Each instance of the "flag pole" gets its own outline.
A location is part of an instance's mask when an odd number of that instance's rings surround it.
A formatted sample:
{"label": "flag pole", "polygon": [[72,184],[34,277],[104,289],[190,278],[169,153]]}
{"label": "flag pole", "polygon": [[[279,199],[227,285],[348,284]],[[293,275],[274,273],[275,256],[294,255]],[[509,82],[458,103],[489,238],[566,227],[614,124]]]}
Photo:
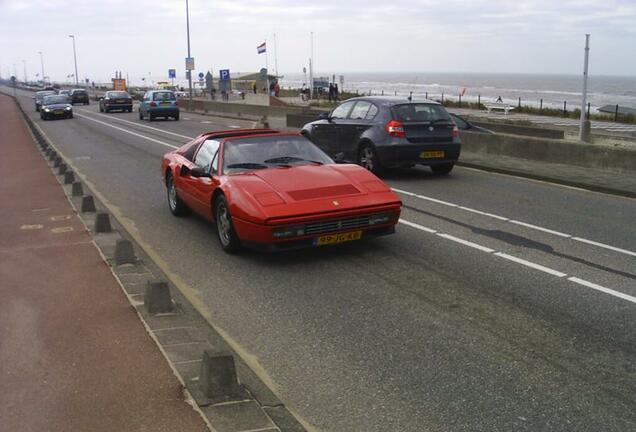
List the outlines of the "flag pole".
{"label": "flag pole", "polygon": [[266,63],[266,90],[268,97],[270,94],[270,86],[269,79],[268,60],[267,40],[265,37],[265,51],[266,57],[265,55]]}
{"label": "flag pole", "polygon": [[274,40],[274,45],[275,65],[274,63],[275,70],[275,74],[278,79],[278,74],[277,55],[277,37],[276,33],[273,34]]}

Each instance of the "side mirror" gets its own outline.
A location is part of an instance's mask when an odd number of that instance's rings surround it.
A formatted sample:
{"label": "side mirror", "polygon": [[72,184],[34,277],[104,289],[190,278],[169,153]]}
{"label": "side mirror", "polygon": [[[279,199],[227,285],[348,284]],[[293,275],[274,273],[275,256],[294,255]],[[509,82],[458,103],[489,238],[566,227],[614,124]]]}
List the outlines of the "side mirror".
{"label": "side mirror", "polygon": [[204,177],[211,177],[210,173],[206,172],[203,168],[199,167],[193,167],[190,171],[190,175],[197,178]]}
{"label": "side mirror", "polygon": [[326,120],[330,121],[330,113],[328,112],[321,112],[318,117],[320,121],[321,120]]}

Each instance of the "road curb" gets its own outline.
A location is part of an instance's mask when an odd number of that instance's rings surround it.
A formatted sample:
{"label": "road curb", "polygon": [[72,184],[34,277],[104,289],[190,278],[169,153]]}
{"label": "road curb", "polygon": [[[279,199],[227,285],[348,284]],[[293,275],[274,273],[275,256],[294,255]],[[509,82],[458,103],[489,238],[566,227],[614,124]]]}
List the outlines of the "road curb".
{"label": "road curb", "polygon": [[[144,243],[123,216],[119,215],[86,178],[24,111],[18,101],[14,98],[35,143],[48,163],[75,211],[93,237],[93,242],[151,337],[155,342],[181,384],[185,399],[204,419],[210,430],[254,431],[271,432],[303,432],[308,430],[288,409],[235,349],[237,345],[230,340],[192,303],[192,292],[183,292],[182,287],[188,288],[177,276],[163,270],[166,266],[152,248]],[[220,398],[223,402],[213,401],[200,404],[192,393],[202,390],[199,379],[204,369],[199,366],[207,353],[224,353],[231,357],[240,391]],[[174,307],[170,310],[148,311],[145,300],[148,283],[154,286],[158,282],[167,289],[160,295],[159,303],[165,304],[165,293]],[[65,176],[69,172],[74,173],[74,181],[67,184]],[[278,409],[276,416],[270,416],[267,409],[274,406]],[[215,376],[228,378],[227,371],[220,369]],[[169,285],[177,288],[170,293]]]}

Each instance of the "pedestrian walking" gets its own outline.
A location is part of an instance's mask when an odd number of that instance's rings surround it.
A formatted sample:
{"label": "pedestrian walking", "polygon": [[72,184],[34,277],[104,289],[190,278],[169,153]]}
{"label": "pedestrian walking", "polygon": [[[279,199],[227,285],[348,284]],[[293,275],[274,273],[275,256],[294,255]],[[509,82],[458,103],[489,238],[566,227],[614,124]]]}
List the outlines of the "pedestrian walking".
{"label": "pedestrian walking", "polygon": [[329,83],[328,96],[329,103],[330,101],[331,103],[334,97],[334,87],[333,83]]}
{"label": "pedestrian walking", "polygon": [[257,87],[256,82],[255,80],[252,84],[252,89],[254,94],[257,94]]}
{"label": "pedestrian walking", "polygon": [[339,99],[339,90],[337,82],[335,85],[334,83],[334,98],[337,103]]}

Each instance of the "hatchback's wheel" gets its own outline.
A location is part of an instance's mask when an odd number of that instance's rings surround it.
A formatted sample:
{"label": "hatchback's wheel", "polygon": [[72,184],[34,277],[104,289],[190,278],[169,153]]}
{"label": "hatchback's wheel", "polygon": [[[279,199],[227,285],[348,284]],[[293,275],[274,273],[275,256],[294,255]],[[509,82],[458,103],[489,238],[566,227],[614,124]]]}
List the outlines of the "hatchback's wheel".
{"label": "hatchback's wheel", "polygon": [[178,216],[182,216],[187,215],[188,209],[185,203],[179,198],[174,181],[174,179],[171,173],[168,173],[166,178],[167,194],[169,207],[173,215]]}
{"label": "hatchback's wheel", "polygon": [[373,145],[368,143],[364,143],[360,148],[358,154],[358,164],[368,170],[374,173],[380,172],[381,167],[378,158],[377,153]]}
{"label": "hatchback's wheel", "polygon": [[179,113],[178,113],[174,116],[174,120],[177,121],[178,121],[180,117]]}
{"label": "hatchback's wheel", "polygon": [[151,113],[148,114],[149,121],[151,121],[151,122],[155,120],[155,118],[153,114]]}
{"label": "hatchback's wheel", "polygon": [[228,253],[235,253],[240,250],[241,246],[240,241],[235,231],[233,226],[230,212],[226,198],[221,194],[216,200],[214,206],[218,238],[223,250]]}
{"label": "hatchback's wheel", "polygon": [[445,175],[449,173],[450,173],[454,166],[454,163],[446,163],[442,164],[432,165],[430,167],[434,174],[439,175]]}
{"label": "hatchback's wheel", "polygon": [[104,110],[102,106],[100,104],[99,109],[99,111],[102,112],[104,112]]}
{"label": "hatchback's wheel", "polygon": [[144,120],[144,116],[141,110],[139,110],[139,120]]}

